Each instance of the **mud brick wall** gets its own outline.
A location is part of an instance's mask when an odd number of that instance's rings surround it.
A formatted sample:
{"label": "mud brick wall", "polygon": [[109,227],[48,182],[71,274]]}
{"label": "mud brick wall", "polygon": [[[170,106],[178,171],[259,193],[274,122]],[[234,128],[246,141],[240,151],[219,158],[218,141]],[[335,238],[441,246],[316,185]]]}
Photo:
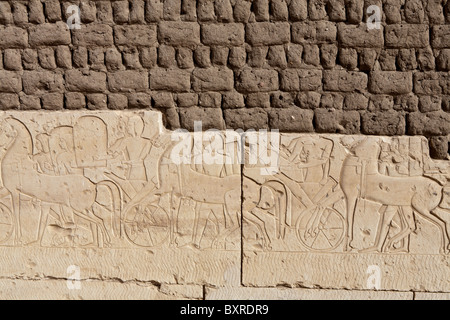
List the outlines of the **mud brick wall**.
{"label": "mud brick wall", "polygon": [[[194,120],[203,120],[203,129],[214,128],[275,128],[285,132],[308,132],[389,135],[424,135],[429,137],[432,157],[447,158],[450,126],[450,1],[442,0],[183,0],[61,1],[56,0],[4,1],[0,4],[0,108],[28,110],[153,108],[163,111],[167,127],[193,129]],[[367,30],[367,9],[372,4],[382,9],[382,25],[380,29]],[[67,12],[67,6],[78,4],[81,10],[81,30],[69,30],[66,23],[71,14]]]}

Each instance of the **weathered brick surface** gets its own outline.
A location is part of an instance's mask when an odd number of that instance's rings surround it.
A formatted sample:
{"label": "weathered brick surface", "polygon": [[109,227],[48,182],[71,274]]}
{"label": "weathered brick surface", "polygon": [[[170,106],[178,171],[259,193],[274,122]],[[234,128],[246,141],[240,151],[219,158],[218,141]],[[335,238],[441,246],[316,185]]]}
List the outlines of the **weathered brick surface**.
{"label": "weathered brick surface", "polygon": [[[450,113],[450,77],[450,6],[447,0],[378,0],[374,1],[344,0],[119,0],[64,1],[50,0],[21,0],[17,1],[0,1],[0,92],[5,98],[1,108],[41,109],[98,109],[155,108],[163,111],[167,126],[184,126],[197,116],[199,121],[213,112],[204,113],[201,109],[224,109],[221,115],[214,113],[214,123],[234,127],[254,125],[268,128],[273,124],[287,130],[375,134],[415,133],[433,137],[433,154],[442,156],[448,148],[445,143],[446,130],[438,124],[432,131],[416,129],[422,121],[428,123],[427,116],[436,112]],[[313,111],[312,127],[297,124],[281,124],[288,114],[280,109]],[[380,5],[382,16],[380,28],[370,29],[368,5]],[[79,4],[81,28],[70,30],[65,22],[75,13],[66,11],[72,4]],[[376,125],[377,120],[386,127]],[[245,111],[254,108],[259,111]],[[400,129],[393,129],[399,123]]]}

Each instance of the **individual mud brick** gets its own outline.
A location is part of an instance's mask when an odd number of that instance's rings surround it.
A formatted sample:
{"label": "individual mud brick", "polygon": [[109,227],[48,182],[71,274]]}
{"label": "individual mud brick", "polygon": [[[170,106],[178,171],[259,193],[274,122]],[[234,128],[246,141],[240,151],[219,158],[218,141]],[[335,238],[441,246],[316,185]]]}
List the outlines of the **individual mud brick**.
{"label": "individual mud brick", "polygon": [[361,131],[363,134],[378,135],[385,135],[389,136],[398,135],[404,135],[406,132],[406,122],[404,114],[400,112],[393,111],[383,112],[366,112],[362,113],[361,118]]}
{"label": "individual mud brick", "polygon": [[83,68],[87,67],[88,63],[88,52],[86,47],[76,47],[73,52],[73,63],[74,67],[79,68]]}
{"label": "individual mud brick", "polygon": [[268,47],[262,46],[263,47],[259,46],[255,47],[252,47],[248,53],[248,60],[247,62],[250,67],[254,67],[256,68],[263,67],[266,62],[266,59],[268,51]]}
{"label": "individual mud brick", "polygon": [[3,55],[3,65],[6,70],[10,70],[17,71],[22,70],[22,58],[20,50],[16,49],[5,49]]}
{"label": "individual mud brick", "polygon": [[140,48],[139,53],[140,51],[140,61],[141,65],[145,68],[152,68],[156,65],[157,61],[157,48],[155,47],[142,47],[144,48]]}
{"label": "individual mud brick", "polygon": [[342,94],[333,92],[327,92],[322,94],[320,103],[319,107],[322,108],[341,110],[343,107],[344,98]]}
{"label": "individual mud brick", "polygon": [[275,92],[271,94],[270,99],[271,104],[272,108],[284,108],[295,107],[295,104],[296,94],[292,92]]}
{"label": "individual mud brick", "polygon": [[398,54],[398,50],[396,49],[382,49],[379,55],[378,61],[380,65],[381,70],[386,71],[394,71],[397,69],[396,60]]}
{"label": "individual mud brick", "polygon": [[298,22],[292,24],[292,41],[296,43],[301,43],[306,41],[323,42],[332,42],[336,41],[337,30],[336,26],[333,22],[323,21],[311,21],[307,22]]}
{"label": "individual mud brick", "polygon": [[227,91],[233,89],[234,80],[234,76],[233,71],[227,68],[219,67],[212,67],[205,69],[199,68],[195,69],[192,73],[192,88],[196,91]]}
{"label": "individual mud brick", "polygon": [[369,89],[371,93],[384,94],[406,94],[412,92],[413,87],[412,74],[411,72],[401,72],[379,71],[373,71],[370,75]]}
{"label": "individual mud brick", "polygon": [[432,40],[431,43],[433,48],[437,48],[437,49],[450,47],[450,25],[439,25],[437,26],[433,26],[432,29],[431,36]]}
{"label": "individual mud brick", "polygon": [[135,24],[144,23],[145,21],[145,2],[142,0],[136,0],[131,2],[131,6],[129,19],[130,23]]}
{"label": "individual mud brick", "polygon": [[56,69],[57,65],[56,64],[55,53],[53,49],[51,48],[42,48],[38,50],[39,65],[40,64],[42,68],[52,70]]}
{"label": "individual mud brick", "polygon": [[377,29],[368,29],[367,25],[364,23],[357,25],[350,25],[343,23],[338,23],[338,39],[340,44],[344,47],[348,47],[352,48],[359,47],[372,48],[383,47],[384,43],[383,32],[383,28]]}
{"label": "individual mud brick", "polygon": [[429,142],[430,154],[432,158],[437,159],[448,159],[449,151],[449,146],[450,142],[448,136],[439,136],[435,137],[431,137],[429,138]]}
{"label": "individual mud brick", "polygon": [[227,64],[229,53],[229,48],[224,46],[215,46],[211,48],[211,60],[212,64],[222,66],[226,66]]}
{"label": "individual mud brick", "polygon": [[26,30],[17,27],[11,26],[0,26],[0,48],[25,48],[28,44],[28,35]]}
{"label": "individual mud brick", "polygon": [[129,7],[129,2],[125,0],[121,1],[116,1],[112,3],[113,12],[114,22],[118,24],[123,24],[129,22],[129,14],[130,16]]}
{"label": "individual mud brick", "polygon": [[69,92],[65,94],[65,103],[64,105],[66,109],[70,109],[73,110],[78,109],[82,109],[86,107],[86,98],[84,94],[82,93],[73,92]]}
{"label": "individual mud brick", "polygon": [[269,49],[267,59],[268,63],[270,66],[279,68],[284,69],[287,67],[287,61],[284,46],[279,45],[281,46],[271,46]]}
{"label": "individual mud brick", "polygon": [[22,60],[23,66],[25,70],[34,70],[38,68],[38,59],[37,50],[29,49],[24,49],[22,55]]}
{"label": "individual mud brick", "polygon": [[[23,76],[23,90],[26,94],[31,95],[37,95],[48,92],[62,92],[64,89],[64,80],[62,74],[57,74],[53,72],[47,71],[24,71]],[[101,88],[105,90],[105,87]]]}
{"label": "individual mud brick", "polygon": [[60,21],[61,19],[61,9],[60,2],[57,0],[46,0],[44,4],[45,10],[45,14],[49,22],[53,22]]}
{"label": "individual mud brick", "polygon": [[[111,27],[107,25],[101,24],[91,24],[87,25],[82,25],[80,30],[74,29],[73,32],[73,44],[81,46],[110,46],[114,43],[113,36],[113,32]],[[119,37],[119,39],[123,39],[123,34],[118,31],[116,33],[116,37]],[[134,38],[130,35],[130,44]],[[116,44],[120,44],[120,42]]]}
{"label": "individual mud brick", "polygon": [[232,47],[230,50],[229,54],[228,63],[231,67],[237,69],[241,68],[245,66],[246,60],[247,55],[245,47]]}
{"label": "individual mud brick", "polygon": [[202,130],[216,129],[220,130],[225,128],[222,110],[219,108],[208,108],[193,107],[189,108],[182,108],[179,112],[180,116],[181,126],[186,129],[192,131],[194,130],[194,122],[198,121],[202,121]]}
{"label": "individual mud brick", "polygon": [[[358,55],[356,49],[352,48],[340,48],[338,57],[339,63],[340,65],[349,70],[353,70],[357,68],[358,64]],[[395,63],[395,58],[394,60],[394,65]]]}
{"label": "individual mud brick", "polygon": [[128,94],[127,98],[128,102],[128,108],[149,108],[151,105],[151,96],[146,93],[141,92],[137,93],[134,93]]}
{"label": "individual mud brick", "polygon": [[197,66],[203,68],[207,68],[211,66],[211,54],[210,47],[206,46],[199,46],[195,49],[194,54],[194,60]]}
{"label": "individual mud brick", "polygon": [[384,2],[383,11],[384,13],[386,18],[386,22],[389,24],[396,24],[401,22],[402,20],[401,8],[403,3],[404,3],[403,0],[387,0]]}
{"label": "individual mud brick", "polygon": [[67,26],[64,22],[59,22],[52,24],[46,23],[34,26],[30,28],[29,39],[30,45],[35,47],[40,46],[46,46],[67,45],[71,43],[71,38],[70,31]]}
{"label": "individual mud brick", "polygon": [[433,24],[442,24],[446,21],[445,20],[443,13],[443,5],[442,7],[443,1],[441,0],[429,0],[425,2],[426,4],[425,10],[428,17],[430,23]]}
{"label": "individual mud brick", "polygon": [[308,13],[308,4],[307,0],[290,0],[289,7],[288,6],[290,19],[293,21],[302,21],[306,19],[307,19]]}
{"label": "individual mud brick", "polygon": [[90,66],[91,69],[97,71],[104,71],[106,70],[105,65],[105,53],[103,48],[93,48],[88,50],[88,58]]}
{"label": "individual mud brick", "polygon": [[126,96],[121,94],[109,94],[108,97],[108,108],[114,110],[122,110],[127,108],[128,106],[128,100]]}
{"label": "individual mud brick", "polygon": [[172,93],[166,92],[159,92],[152,94],[152,97],[154,104],[153,104],[155,108],[162,109],[174,108],[175,104],[174,99]]}
{"label": "individual mud brick", "polygon": [[315,113],[315,120],[314,122],[317,133],[327,133],[350,134],[358,134],[360,131],[361,121],[359,112],[355,111],[345,111],[333,109],[318,109],[314,111]]}
{"label": "individual mud brick", "polygon": [[9,2],[1,2],[0,5],[0,24],[11,24],[13,21],[13,14],[12,16],[11,6]]}
{"label": "individual mud brick", "polygon": [[217,0],[215,1],[214,2],[215,12],[217,19],[217,21],[222,22],[229,22],[233,21],[233,8],[231,3],[230,0]]}
{"label": "individual mud brick", "polygon": [[322,83],[322,70],[306,69],[287,69],[280,72],[280,77],[281,81],[280,86],[283,91],[316,91],[321,89]]}
{"label": "individual mud brick", "polygon": [[162,112],[163,118],[163,122],[164,126],[170,130],[175,130],[180,128],[181,127],[180,122],[180,117],[178,113],[176,108],[165,108],[159,110]]}
{"label": "individual mud brick", "polygon": [[163,13],[163,1],[157,0],[147,0],[146,3],[146,9],[145,7],[146,13],[146,17],[145,17],[147,22],[158,22],[162,19]]}
{"label": "individual mud brick", "polygon": [[268,127],[268,116],[266,111],[260,108],[241,108],[239,109],[225,110],[224,115],[226,126],[227,128],[236,129],[241,129],[245,131],[252,129],[256,130],[267,129]]}
{"label": "individual mud brick", "polygon": [[244,96],[238,92],[236,91],[231,91],[224,93],[222,99],[222,107],[225,109],[239,108],[243,108],[246,106],[244,100]]}
{"label": "individual mud brick", "polygon": [[178,50],[177,48],[176,56],[178,67],[182,69],[187,69],[192,68],[194,67],[193,54],[192,50],[191,50],[187,48],[179,48]]}
{"label": "individual mud brick", "polygon": [[346,14],[348,23],[357,24],[362,23],[364,5],[364,1],[358,0],[345,0],[346,10]]}
{"label": "individual mud brick", "polygon": [[210,21],[214,21],[216,18],[215,13],[214,2],[209,0],[198,0],[197,5],[197,14],[199,21],[205,22]]}
{"label": "individual mud brick", "polygon": [[135,48],[126,48],[128,49],[124,49],[122,53],[123,61],[124,64],[127,69],[140,69],[142,68],[140,64],[139,55],[139,51]]}
{"label": "individual mud brick", "polygon": [[247,107],[254,108],[252,107],[269,108],[270,106],[270,95],[267,93],[251,93],[246,96],[245,100],[246,106]]}
{"label": "individual mud brick", "polygon": [[180,18],[181,8],[181,0],[166,0],[164,1],[163,2],[163,19],[169,21],[174,21],[179,19]]}
{"label": "individual mud brick", "polygon": [[441,110],[441,105],[442,101],[440,96],[420,96],[419,99],[419,108],[420,112],[424,113],[428,112],[437,111]]}
{"label": "individual mud brick", "polygon": [[345,0],[331,0],[327,2],[327,9],[328,15],[331,21],[339,22],[347,20],[346,19],[346,18]]}
{"label": "individual mud brick", "polygon": [[364,48],[366,49],[362,49],[359,55],[359,69],[363,71],[369,71],[373,70],[378,55],[377,50],[368,48]]}
{"label": "individual mud brick", "polygon": [[417,68],[417,64],[416,53],[414,49],[400,49],[399,52],[397,59],[397,63],[400,70],[403,71],[415,70]]}
{"label": "individual mud brick", "polygon": [[106,74],[102,72],[88,71],[82,71],[73,69],[66,71],[65,76],[67,90],[70,91],[80,92],[99,93],[106,91]]}
{"label": "individual mud brick", "polygon": [[0,93],[0,110],[4,110],[17,109],[20,107],[20,103],[19,98],[17,94],[5,93]]}
{"label": "individual mud brick", "polygon": [[288,43],[290,40],[290,27],[289,23],[285,22],[277,22],[273,23],[267,22],[259,22],[257,23],[251,23],[247,24],[246,29],[246,38],[247,42],[254,46],[261,45],[274,45]]}
{"label": "individual mud brick", "polygon": [[42,95],[41,100],[42,105],[42,109],[49,110],[62,110],[64,106],[64,95],[61,93],[47,93]]}
{"label": "individual mud brick", "polygon": [[115,71],[119,70],[124,69],[124,67],[122,63],[122,54],[115,48],[110,48],[106,50],[105,55],[105,64],[108,71]]}
{"label": "individual mud brick", "polygon": [[304,132],[313,132],[314,130],[313,124],[314,112],[313,110],[302,109],[295,107],[291,108],[273,109],[269,112],[269,127],[272,129],[277,129],[283,132],[295,132],[299,133]]}
{"label": "individual mud brick", "polygon": [[372,112],[383,111],[393,110],[394,108],[394,100],[393,96],[387,95],[371,95],[370,98],[368,107],[368,111]]}
{"label": "individual mud brick", "polygon": [[181,9],[181,13],[182,15],[181,19],[184,21],[197,21],[197,10],[196,6],[197,2],[196,0],[182,0]]}
{"label": "individual mud brick", "polygon": [[158,26],[158,39],[160,43],[175,46],[183,46],[193,48],[200,43],[200,27],[198,23],[194,22],[170,21],[166,21],[164,22],[160,22]]}
{"label": "individual mud brick", "polygon": [[20,96],[19,94],[20,105],[20,109],[23,110],[37,110],[41,109],[41,102],[39,97],[22,94]]}
{"label": "individual mud brick", "polygon": [[96,20],[97,14],[97,10],[95,2],[90,2],[84,1],[82,2],[81,2],[79,7],[80,9],[80,18],[82,23],[88,23],[95,22]]}
{"label": "individual mud brick", "polygon": [[407,118],[408,120],[408,134],[413,135],[438,136],[442,136],[450,134],[450,126],[448,125],[450,122],[450,113],[442,111],[434,111],[436,112],[425,113],[417,112],[409,113]]}
{"label": "individual mud brick", "polygon": [[22,89],[22,80],[20,74],[16,72],[10,71],[0,70],[0,92],[15,93],[19,93]]}
{"label": "individual mud brick", "polygon": [[351,93],[353,94],[348,94],[345,96],[344,103],[344,110],[366,110],[368,107],[369,99],[364,95],[360,93]]}
{"label": "individual mud brick", "polygon": [[158,65],[162,67],[167,68],[175,67],[177,66],[176,59],[176,51],[174,47],[166,45],[160,45],[158,49]]}
{"label": "individual mud brick", "polygon": [[414,91],[416,94],[435,95],[439,95],[443,93],[441,82],[441,74],[437,72],[423,72],[419,73],[414,73]]}
{"label": "individual mud brick", "polygon": [[252,69],[248,68],[250,69],[245,69],[240,72],[237,77],[236,89],[240,92],[246,93],[257,92],[263,92],[274,91],[278,89],[278,74],[275,70],[257,69]]}
{"label": "individual mud brick", "polygon": [[309,18],[312,20],[323,20],[327,18],[326,5],[327,0],[311,0],[309,1],[308,2],[308,8]]}
{"label": "individual mud brick", "polygon": [[28,23],[28,14],[26,5],[22,3],[12,3],[13,20],[16,25],[20,26],[25,24]]}
{"label": "individual mud brick", "polygon": [[261,21],[267,21],[270,19],[269,6],[269,0],[254,0],[252,6],[252,10],[255,16],[256,21],[260,22]]}
{"label": "individual mud brick", "polygon": [[208,45],[238,46],[243,44],[245,39],[245,34],[244,25],[239,23],[227,23],[225,24],[206,24],[202,25],[201,31],[201,35],[203,44]]}
{"label": "individual mud brick", "polygon": [[41,24],[45,22],[45,18],[42,1],[38,0],[31,0],[28,4],[28,18],[29,22],[37,24]]}
{"label": "individual mud brick", "polygon": [[448,96],[442,96],[442,109],[446,112],[450,112],[450,96],[446,95]]}
{"label": "individual mud brick", "polygon": [[299,92],[296,98],[296,103],[301,107],[299,108],[308,109],[314,109],[319,108],[320,104],[321,96],[321,94],[316,92],[310,91],[306,92]]}
{"label": "individual mud brick", "polygon": [[413,112],[418,111],[419,98],[415,95],[411,93],[412,94],[394,96],[394,109],[396,110],[409,112]]}
{"label": "individual mud brick", "polygon": [[251,10],[252,2],[245,0],[236,0],[234,7],[234,11],[233,13],[235,22],[246,23],[248,23],[251,14]]}
{"label": "individual mud brick", "polygon": [[55,51],[56,57],[56,63],[58,67],[65,69],[71,69],[72,67],[72,54],[70,48],[67,46],[58,46]]}
{"label": "individual mud brick", "polygon": [[[116,45],[139,46],[153,46],[157,44],[156,25],[129,25],[125,26],[114,26],[114,42]],[[108,40],[106,45],[110,44],[109,33],[108,29]]]}
{"label": "individual mud brick", "polygon": [[386,26],[385,31],[385,43],[387,47],[396,48],[423,48],[428,46],[429,42],[429,25],[409,24],[397,24],[395,25],[390,25]]}
{"label": "individual mud brick", "polygon": [[204,92],[199,94],[198,100],[199,106],[209,108],[220,108],[222,103],[222,96],[220,93],[216,92]]}
{"label": "individual mud brick", "polygon": [[97,9],[97,21],[98,23],[111,24],[113,23],[113,14],[112,5],[111,7],[112,2],[110,1],[96,1]]}
{"label": "individual mud brick", "polygon": [[305,44],[303,47],[303,52],[302,61],[306,64],[318,67],[320,64],[320,51],[318,46],[316,45]]}
{"label": "individual mud brick", "polygon": [[337,58],[338,51],[338,47],[336,45],[332,44],[322,44],[320,48],[321,53],[320,56],[321,65],[325,68],[327,69],[331,69],[335,67]]}
{"label": "individual mud brick", "polygon": [[177,104],[177,107],[188,107],[197,106],[198,104],[198,94],[194,93],[179,93],[181,94],[177,94],[176,100]]}
{"label": "individual mud brick", "polygon": [[366,74],[361,72],[348,71],[342,70],[334,70],[332,71],[324,71],[323,77],[324,81],[324,90],[331,91],[337,91],[348,92],[366,90],[368,82],[368,78]]}
{"label": "individual mud brick", "polygon": [[294,44],[289,44],[286,49],[287,60],[287,64],[289,68],[297,68],[301,67],[301,61],[303,53],[303,47],[302,45]]}
{"label": "individual mud brick", "polygon": [[450,71],[450,49],[442,49],[436,59],[437,70],[442,71]]}
{"label": "individual mud brick", "polygon": [[161,90],[177,92],[185,92],[189,91],[191,84],[191,72],[181,69],[173,69],[155,68],[150,70],[150,90]]}
{"label": "individual mud brick", "polygon": [[107,96],[104,94],[87,94],[86,96],[87,104],[87,108],[90,110],[102,110],[107,109]]}
{"label": "individual mud brick", "polygon": [[288,21],[289,16],[288,7],[286,0],[273,0],[271,1],[270,2],[270,9],[271,17],[272,21]]}
{"label": "individual mud brick", "polygon": [[407,23],[418,24],[423,23],[424,19],[425,13],[422,1],[420,0],[406,0],[404,8],[405,19]]}
{"label": "individual mud brick", "polygon": [[121,92],[144,91],[149,88],[149,81],[147,72],[130,71],[120,71],[108,74],[108,87],[111,92]]}

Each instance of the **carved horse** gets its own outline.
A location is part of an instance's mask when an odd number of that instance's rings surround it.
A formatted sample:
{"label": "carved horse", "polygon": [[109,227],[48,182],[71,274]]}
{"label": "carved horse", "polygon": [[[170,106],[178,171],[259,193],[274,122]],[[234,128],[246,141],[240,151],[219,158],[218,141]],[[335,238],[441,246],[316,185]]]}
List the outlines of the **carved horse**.
{"label": "carved horse", "polygon": [[378,161],[381,148],[376,138],[369,137],[356,145],[353,149],[353,155],[348,155],[344,161],[341,172],[340,179],[341,188],[345,195],[347,207],[347,249],[352,246],[353,234],[353,223],[356,206],[358,199],[366,199],[387,206],[407,206],[412,207],[413,211],[417,213],[438,227],[440,231],[442,247],[440,249],[441,253],[445,253],[450,248],[449,243],[449,237],[446,224],[435,212],[441,210],[448,212],[443,208],[438,208],[443,200],[443,188],[439,183],[428,177],[390,177],[379,173],[378,168]]}
{"label": "carved horse", "polygon": [[[4,186],[9,191],[12,201],[12,209],[15,222],[15,242],[20,242],[21,235],[20,216],[20,195],[23,194],[39,200],[43,202],[38,241],[41,241],[50,211],[53,207],[62,206],[71,209],[77,215],[96,225],[103,233],[106,244],[110,243],[110,237],[103,223],[102,219],[94,214],[93,206],[96,200],[98,186],[105,186],[115,191],[111,194],[117,194],[117,186],[110,181],[102,181],[95,184],[82,175],[74,174],[55,176],[40,173],[36,170],[35,163],[32,159],[33,151],[33,143],[31,134],[23,123],[13,118],[6,118],[3,125],[10,128],[4,137],[9,136],[13,140],[1,162],[1,174]],[[114,198],[114,232],[120,235],[121,199]],[[99,246],[103,245],[99,241]]]}

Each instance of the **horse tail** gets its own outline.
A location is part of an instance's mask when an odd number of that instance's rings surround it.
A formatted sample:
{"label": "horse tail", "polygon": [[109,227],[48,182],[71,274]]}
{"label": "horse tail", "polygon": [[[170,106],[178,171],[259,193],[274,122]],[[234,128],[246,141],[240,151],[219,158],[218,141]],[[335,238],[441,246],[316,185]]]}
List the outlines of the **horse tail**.
{"label": "horse tail", "polygon": [[121,237],[121,232],[122,210],[122,192],[116,183],[108,180],[104,180],[97,183],[97,188],[100,186],[104,186],[108,188],[112,196],[113,204],[113,213],[114,211],[112,222],[113,220],[113,231],[116,236]]}
{"label": "horse tail", "polygon": [[286,232],[286,226],[291,226],[292,220],[291,198],[292,196],[290,190],[282,183],[278,181],[268,181],[261,186],[266,186],[276,191],[277,197],[276,201],[278,201],[280,193],[282,198],[279,203],[279,207],[277,211],[278,217],[278,222],[279,224],[277,228],[278,232],[278,237],[284,239]]}

